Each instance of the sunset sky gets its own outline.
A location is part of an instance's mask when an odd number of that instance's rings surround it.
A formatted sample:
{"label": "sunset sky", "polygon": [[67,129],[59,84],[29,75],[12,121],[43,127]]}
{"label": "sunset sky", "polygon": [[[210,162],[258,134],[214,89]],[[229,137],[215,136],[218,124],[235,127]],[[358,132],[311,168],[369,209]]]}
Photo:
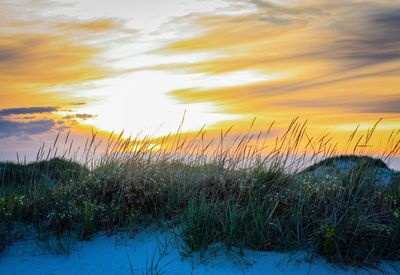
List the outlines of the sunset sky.
{"label": "sunset sky", "polygon": [[365,130],[382,117],[376,137],[400,128],[400,0],[352,1],[348,0],[322,1],[300,1],[176,0],[117,0],[109,1],[83,0],[79,1],[65,0],[50,1],[42,0],[0,0],[0,159],[15,159],[15,153],[32,154],[43,141],[51,139],[59,131],[85,136],[92,129],[106,133],[125,131],[126,136],[143,132],[160,137],[177,129],[185,112],[183,131],[194,131],[205,125],[211,131],[234,125],[235,131],[247,130],[249,123],[256,117],[255,132],[275,119],[277,129],[284,129],[295,116],[308,121],[309,131],[317,135],[327,130],[343,141],[359,124],[361,130]]}

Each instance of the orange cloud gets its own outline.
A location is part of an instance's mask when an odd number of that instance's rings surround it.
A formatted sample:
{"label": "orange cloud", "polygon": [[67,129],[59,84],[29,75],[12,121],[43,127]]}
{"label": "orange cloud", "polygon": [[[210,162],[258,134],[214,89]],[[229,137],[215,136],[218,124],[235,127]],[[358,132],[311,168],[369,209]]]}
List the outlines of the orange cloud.
{"label": "orange cloud", "polygon": [[79,37],[80,41],[88,40],[88,41],[94,37],[106,38],[108,42],[112,41],[118,43],[131,39],[137,35],[137,29],[127,28],[124,25],[124,20],[107,18],[108,19],[98,19],[86,21],[67,21],[59,23],[55,22],[51,23],[50,26],[57,33],[64,32],[64,36],[70,38]]}
{"label": "orange cloud", "polygon": [[[62,103],[66,99],[61,99],[59,95],[49,93],[52,87],[57,85],[78,84],[90,80],[98,79],[102,77],[107,73],[96,62],[96,56],[100,50],[73,42],[69,39],[60,35],[37,33],[19,33],[21,34],[5,35],[0,38],[0,84],[2,88],[0,95],[2,99],[0,103],[0,108],[11,106],[15,106],[22,107],[28,105],[37,105],[37,101],[42,102],[38,105],[50,104],[55,105]],[[38,95],[47,93],[46,97]]]}
{"label": "orange cloud", "polygon": [[81,22],[69,22],[57,24],[56,27],[64,29],[74,30],[78,30],[96,33],[97,32],[103,32],[122,29],[122,27],[116,22],[112,20],[106,19],[100,19],[98,20],[87,21]]}
{"label": "orange cloud", "polygon": [[312,122],[308,124],[318,130],[330,127],[339,131],[340,125],[358,122],[371,122],[383,116],[389,125],[400,128],[400,80],[400,38],[398,30],[400,27],[399,4],[386,2],[352,3],[344,2],[340,5],[310,1],[303,4],[273,5],[267,2],[259,1],[259,9],[253,14],[242,16],[210,16],[197,19],[198,24],[202,25],[207,31],[197,37],[173,43],[162,49],[162,53],[175,52],[193,52],[214,51],[220,53],[221,57],[193,63],[165,65],[157,68],[165,70],[184,70],[188,72],[220,74],[223,78],[223,73],[250,70],[278,76],[276,79],[243,86],[212,89],[197,87],[169,92],[171,96],[183,103],[212,103],[220,107],[221,112],[241,115],[246,118],[256,117],[280,121],[286,123],[295,116],[309,118]]}

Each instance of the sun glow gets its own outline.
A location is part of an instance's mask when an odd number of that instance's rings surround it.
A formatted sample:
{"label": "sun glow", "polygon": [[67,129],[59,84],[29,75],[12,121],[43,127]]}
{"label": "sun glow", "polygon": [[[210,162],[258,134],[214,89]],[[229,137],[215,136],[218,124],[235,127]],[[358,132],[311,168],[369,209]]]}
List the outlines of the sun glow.
{"label": "sun glow", "polygon": [[[198,129],[205,124],[209,125],[224,121],[233,121],[241,116],[221,113],[219,108],[211,103],[201,103],[181,104],[168,94],[171,91],[196,87],[209,88],[227,87],[269,80],[273,78],[252,72],[244,72],[215,76],[211,76],[203,74],[188,74],[184,75],[174,74],[157,71],[140,71],[106,81],[101,81],[101,87],[96,87],[96,101],[76,108],[77,113],[96,113],[96,119],[84,123],[102,130],[119,132],[124,131],[126,136],[134,135],[140,132],[153,133],[155,129],[158,135],[164,135],[176,130],[186,111],[186,115],[183,130],[190,131]],[[93,91],[88,89],[85,93],[89,96]]]}

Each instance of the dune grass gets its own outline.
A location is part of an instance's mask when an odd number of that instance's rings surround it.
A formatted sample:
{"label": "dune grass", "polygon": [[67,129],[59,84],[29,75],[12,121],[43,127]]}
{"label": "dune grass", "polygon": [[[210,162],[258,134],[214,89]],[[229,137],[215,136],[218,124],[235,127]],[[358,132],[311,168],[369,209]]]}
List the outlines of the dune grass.
{"label": "dune grass", "polygon": [[[362,160],[350,173],[337,177],[328,175],[321,177],[305,173],[306,168],[320,160],[325,164],[340,158],[332,146],[320,139],[313,140],[306,135],[306,124],[294,120],[286,132],[269,147],[258,136],[247,133],[225,140],[227,133],[223,133],[214,147],[211,141],[206,143],[202,131],[189,141],[179,132],[175,135],[161,140],[155,145],[152,139],[125,139],[111,136],[102,152],[98,152],[100,145],[94,134],[81,151],[81,156],[72,150],[67,136],[63,144],[65,150],[58,154],[57,139],[48,150],[43,147],[39,148],[37,161],[30,164],[0,163],[0,250],[16,239],[21,228],[34,228],[42,236],[50,235],[60,239],[71,234],[82,240],[90,240],[96,232],[104,231],[110,234],[119,230],[127,230],[133,233],[139,228],[153,223],[158,224],[165,222],[178,228],[187,253],[206,250],[209,245],[218,242],[223,243],[228,250],[232,248],[282,251],[306,249],[323,256],[332,262],[360,266],[374,266],[382,260],[400,260],[400,182],[397,177],[389,186],[378,185],[368,171],[373,167],[388,168],[382,161],[368,157],[358,158],[356,148],[365,148],[376,126],[372,127],[364,137],[363,143],[351,136],[348,143],[355,142],[351,151],[355,161]],[[388,141],[389,146],[379,158],[387,160],[399,154],[399,131],[394,131]]]}

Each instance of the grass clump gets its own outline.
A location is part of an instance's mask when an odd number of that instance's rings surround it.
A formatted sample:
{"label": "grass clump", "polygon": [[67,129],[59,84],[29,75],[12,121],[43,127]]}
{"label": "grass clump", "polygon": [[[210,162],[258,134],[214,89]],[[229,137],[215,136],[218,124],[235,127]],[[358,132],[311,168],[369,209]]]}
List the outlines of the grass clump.
{"label": "grass clump", "polygon": [[183,221],[183,228],[182,232],[183,240],[187,246],[188,252],[191,252],[199,250],[206,250],[208,246],[218,240],[218,235],[216,215],[216,205],[210,202],[208,202],[203,198],[192,198],[189,202],[184,214]]}
{"label": "grass clump", "polygon": [[64,183],[80,177],[80,175],[87,173],[88,169],[78,163],[59,158],[54,158],[52,159],[39,161],[27,164],[4,162],[0,163],[0,185],[6,185],[17,184],[21,185],[26,184],[46,183],[51,184]]}
{"label": "grass clump", "polygon": [[[284,136],[275,140],[274,145],[265,152],[253,141],[257,138],[249,134],[231,138],[232,142],[227,144],[222,139],[227,134],[222,134],[220,143],[213,148],[199,133],[200,138],[189,141],[177,134],[170,143],[162,140],[154,151],[154,140],[130,140],[110,138],[100,157],[96,159],[97,146],[94,137],[84,146],[82,164],[67,158],[68,154],[62,153],[63,157],[46,159],[27,164],[1,163],[0,168],[0,249],[10,243],[10,233],[20,224],[35,227],[39,232],[45,232],[60,239],[67,234],[74,234],[81,240],[90,240],[96,232],[105,231],[110,234],[118,230],[128,230],[135,231],[138,227],[166,221],[171,225],[180,227],[182,239],[186,247],[186,252],[205,251],[212,243],[223,243],[228,250],[232,248],[281,251],[302,249],[311,250],[333,262],[361,266],[376,265],[381,260],[400,260],[400,181],[397,173],[389,169],[382,160],[356,155],[331,157],[335,152],[321,140],[312,141],[308,136],[301,155],[300,145],[305,137],[305,125],[294,121]],[[388,148],[382,159],[397,155],[400,143],[391,141],[393,148]],[[337,172],[333,167],[338,163],[345,168],[345,173]],[[355,147],[366,148],[370,135],[363,145],[358,138]],[[389,178],[385,184],[379,184],[378,179]],[[42,147],[39,151],[39,157],[46,151]],[[391,135],[392,139],[399,136]]]}
{"label": "grass clump", "polygon": [[2,252],[6,247],[9,243],[8,236],[6,228],[5,229],[3,225],[1,226],[0,227],[0,252]]}

